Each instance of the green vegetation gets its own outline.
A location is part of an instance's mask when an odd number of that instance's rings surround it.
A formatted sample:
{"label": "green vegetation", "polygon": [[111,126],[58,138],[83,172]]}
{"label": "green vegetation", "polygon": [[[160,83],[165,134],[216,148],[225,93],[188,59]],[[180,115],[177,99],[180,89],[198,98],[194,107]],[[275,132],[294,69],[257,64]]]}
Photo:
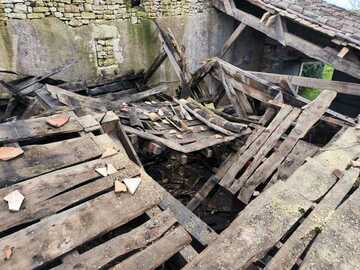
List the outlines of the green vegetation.
{"label": "green vegetation", "polygon": [[[306,77],[315,78],[320,78],[326,80],[332,80],[334,69],[331,65],[327,64],[315,63],[312,63],[308,64],[304,64],[302,76]],[[309,88],[301,88],[299,92],[300,95],[312,101],[313,100],[320,94],[320,90],[319,89]]]}

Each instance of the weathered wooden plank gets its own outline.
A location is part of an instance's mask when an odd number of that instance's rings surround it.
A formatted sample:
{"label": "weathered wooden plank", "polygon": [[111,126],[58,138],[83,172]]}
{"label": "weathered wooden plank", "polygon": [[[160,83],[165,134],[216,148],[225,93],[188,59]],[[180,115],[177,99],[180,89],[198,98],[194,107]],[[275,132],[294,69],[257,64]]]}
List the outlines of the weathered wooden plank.
{"label": "weathered wooden plank", "polygon": [[227,52],[231,47],[240,35],[244,30],[246,28],[246,24],[242,23],[240,23],[235,30],[231,35],[226,41],[223,46],[219,55],[220,58],[222,58]]}
{"label": "weathered wooden plank", "polygon": [[360,236],[359,232],[360,216],[360,189],[357,189],[336,211],[323,229],[320,235],[316,239],[304,259],[300,268],[301,270],[320,269],[339,270],[352,269],[356,270],[360,269],[360,257],[357,255],[360,254]]}
{"label": "weathered wooden plank", "polygon": [[263,161],[266,157],[279,141],[281,137],[288,129],[297,118],[302,110],[294,108],[284,120],[280,124],[274,131],[263,145],[257,152],[254,156],[253,160],[249,166],[246,169],[239,179],[236,179],[230,189],[231,193],[236,193],[241,187],[254,172]]}
{"label": "weathered wooden plank", "polygon": [[307,162],[295,171],[287,181],[288,184],[297,187],[297,191],[303,196],[312,201],[317,201],[324,196],[329,189],[336,183],[337,178],[333,173],[334,170],[344,171],[353,159],[359,155],[360,151],[360,146],[358,143],[358,133],[356,129],[352,128],[348,128],[341,136],[331,143],[326,147],[319,150],[319,153],[313,158],[307,159]]}
{"label": "weathered wooden plank", "polygon": [[124,269],[129,270],[148,270],[155,269],[170,258],[187,245],[191,242],[191,236],[181,227],[179,227],[165,235],[153,244],[142,251],[134,255],[112,268],[114,270],[120,270]]}
{"label": "weathered wooden plank", "polygon": [[[269,101],[273,99],[273,97],[267,93],[266,93],[251,86],[247,85],[236,79],[230,76],[228,80],[236,90],[240,91],[249,96],[260,101],[267,103],[269,103]],[[214,77],[216,79],[221,82],[221,76],[218,69],[213,69],[211,73]]]}
{"label": "weathered wooden plank", "polygon": [[306,142],[302,140],[300,140],[295,146],[294,148],[280,166],[279,169],[279,179],[286,181],[305,161],[307,158],[311,157],[316,154],[316,152],[320,149],[317,146]]}
{"label": "weathered wooden plank", "polygon": [[[189,262],[198,255],[198,253],[190,244],[185,247],[179,252],[182,258],[187,262]],[[162,212],[161,208],[159,206],[155,206],[146,212],[146,213],[150,218],[154,218],[156,216],[161,214]],[[166,209],[165,211],[167,211]]]}
{"label": "weathered wooden plank", "polygon": [[236,159],[236,158],[235,154],[231,154],[221,165],[215,175],[212,175],[205,183],[201,188],[189,202],[186,207],[192,211],[194,211],[203,202],[208,195],[215,187],[219,182]]}
{"label": "weathered wooden plank", "polygon": [[356,96],[360,95],[360,84],[346,82],[336,81],[332,81],[320,79],[304,77],[278,74],[258,72],[250,72],[253,74],[269,81],[273,83],[280,84],[283,80],[295,86],[314,88],[322,90],[330,90],[335,91],[339,93],[352,95],[356,95]]}
{"label": "weathered wooden plank", "polygon": [[143,80],[143,84],[146,84],[148,81],[150,79],[160,66],[165,60],[167,57],[167,55],[164,50],[161,50],[160,52],[154,60],[150,67],[149,67],[145,73]]}
{"label": "weathered wooden plank", "polygon": [[280,240],[285,233],[301,218],[303,212],[311,207],[311,203],[306,200],[295,192],[287,188],[284,183],[279,182],[256,199],[247,206],[232,223],[218,238],[215,242],[206,249],[197,257],[183,268],[184,270],[193,269],[201,270],[218,269],[245,269],[253,262],[259,259]]}
{"label": "weathered wooden plank", "polygon": [[61,142],[57,142],[43,145],[38,145],[26,146],[22,148],[24,150],[24,154],[16,159],[4,162],[0,162],[0,187],[4,187],[5,185],[9,185],[34,177],[59,169],[89,160],[100,156],[102,152],[96,143],[88,135],[83,137],[69,140]]}
{"label": "weathered wooden plank", "polygon": [[[180,80],[183,89],[182,90],[181,97],[186,97],[190,95],[191,91],[189,83],[191,78],[190,77],[188,73],[183,70],[182,69],[182,65],[180,64],[175,56],[176,55],[176,50],[173,46],[178,46],[175,39],[172,39],[170,42],[171,37],[165,33],[157,22],[155,20],[155,23],[159,31],[159,36],[163,46],[164,50],[167,55],[170,62],[173,67],[176,74]],[[181,59],[181,55],[177,55],[180,57]]]}
{"label": "weathered wooden plank", "polygon": [[161,93],[167,92],[171,90],[168,85],[159,85],[161,86],[154,87],[150,89],[142,91],[141,92],[129,95],[119,98],[120,99],[115,102],[122,102],[129,103],[134,102],[147,98],[147,97]]}
{"label": "weathered wooden plank", "polygon": [[191,109],[187,104],[188,102],[185,100],[178,100],[174,99],[177,103],[182,105],[187,111],[200,121],[206,125],[210,128],[229,136],[235,135],[231,132],[211,122],[207,119],[205,118],[195,110]]}
{"label": "weathered wooden plank", "polygon": [[[139,175],[140,171],[138,167],[130,161],[125,161],[119,158],[119,154],[118,156],[105,160],[97,160],[93,162],[88,162],[87,166],[80,165],[68,168],[35,178],[11,187],[0,190],[0,196],[9,194],[12,190],[19,190],[26,200],[24,201],[22,210],[14,213],[8,211],[6,202],[0,202],[0,217],[2,221],[0,225],[0,231],[6,230],[15,226],[52,215],[69,206],[82,201],[92,196],[113,188],[115,179],[121,179],[134,177]],[[111,164],[119,171],[115,174],[104,178],[100,177],[95,168],[107,166],[105,164]],[[78,184],[83,184],[79,188],[75,188]],[[89,180],[96,180],[86,184]]]}
{"label": "weathered wooden plank", "polygon": [[[328,220],[333,214],[337,207],[353,187],[359,175],[359,169],[351,169],[346,171],[343,177],[339,181],[326,195],[310,214],[283,245],[265,268],[267,270],[290,270],[316,235],[325,225]],[[292,189],[296,190],[296,186]]]}
{"label": "weathered wooden plank", "polygon": [[100,196],[92,200],[43,220],[14,234],[2,238],[0,244],[0,250],[4,250],[6,246],[14,247],[14,251],[10,260],[4,260],[4,255],[1,253],[2,269],[30,269],[35,268],[72,250],[83,243],[124,224],[143,213],[147,210],[160,202],[160,195],[149,180],[143,179],[142,183],[134,196],[127,193],[123,194],[119,198],[112,192]]}
{"label": "weathered wooden plank", "polygon": [[[289,32],[284,32],[284,39],[287,45],[311,57],[326,63],[333,65],[335,69],[349,74],[357,78],[360,78],[359,67],[356,63],[350,61],[343,58],[337,57],[337,54],[324,49],[319,46],[301,38]],[[255,29],[263,33],[271,38],[279,41],[276,33],[275,26],[271,25],[267,26],[261,23],[260,19],[253,15],[236,8],[233,8],[231,12],[227,13],[224,4],[222,0],[212,0],[213,6],[219,10],[238,20]],[[234,0],[229,0],[232,2]]]}
{"label": "weathered wooden plank", "polygon": [[142,225],[134,229],[127,233],[120,235],[77,256],[68,262],[64,262],[63,264],[55,268],[56,270],[77,269],[77,268],[91,270],[99,269],[108,263],[121,256],[146,247],[154,241],[160,238],[176,223],[176,219],[170,211],[164,211],[152,218]]}
{"label": "weathered wooden plank", "polygon": [[58,116],[56,115],[49,117],[44,117],[26,120],[20,120],[13,122],[8,122],[0,124],[0,143],[5,143],[20,142],[26,140],[34,139],[44,137],[61,134],[75,133],[83,130],[83,128],[75,117],[71,117],[68,123],[61,127],[57,128],[52,127],[47,124],[47,120],[51,118]]}
{"label": "weathered wooden plank", "polygon": [[220,185],[228,189],[233,185],[234,179],[238,173],[246,164],[249,160],[253,158],[258,151],[264,144],[274,131],[282,122],[289,114],[292,110],[292,107],[288,106],[284,106],[279,112],[272,122],[269,125],[254,142],[249,148],[246,152],[236,155],[238,156],[238,160],[227,172],[220,182]]}
{"label": "weathered wooden plank", "polygon": [[240,191],[238,199],[246,203],[248,203],[254,191],[258,185],[265,182],[288,155],[292,150],[298,141],[303,138],[312,127],[321,117],[326,111],[336,96],[336,93],[332,91],[322,91],[318,98],[307,106],[298,118],[296,125],[275,153],[274,153],[262,164],[246,182]]}
{"label": "weathered wooden plank", "polygon": [[[156,190],[160,191],[162,195],[162,200],[159,205],[163,210],[170,209],[175,216],[179,224],[180,224],[196,239],[203,245],[206,246],[213,242],[217,237],[217,233],[213,230],[205,223],[187,208],[179,201],[176,199],[159,184],[154,181],[154,185],[156,186]],[[142,177],[145,178],[149,177],[146,173],[142,173]]]}

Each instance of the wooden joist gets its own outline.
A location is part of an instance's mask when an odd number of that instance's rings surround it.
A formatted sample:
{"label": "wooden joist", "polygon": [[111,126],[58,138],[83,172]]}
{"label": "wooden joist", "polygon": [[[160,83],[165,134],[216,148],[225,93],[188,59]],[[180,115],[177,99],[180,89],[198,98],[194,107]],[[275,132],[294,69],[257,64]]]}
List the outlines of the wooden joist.
{"label": "wooden joist", "polygon": [[146,84],[153,75],[158,69],[165,60],[167,57],[167,55],[163,49],[162,49],[155,59],[154,60],[150,67],[147,70],[144,75],[143,82],[144,86]]}

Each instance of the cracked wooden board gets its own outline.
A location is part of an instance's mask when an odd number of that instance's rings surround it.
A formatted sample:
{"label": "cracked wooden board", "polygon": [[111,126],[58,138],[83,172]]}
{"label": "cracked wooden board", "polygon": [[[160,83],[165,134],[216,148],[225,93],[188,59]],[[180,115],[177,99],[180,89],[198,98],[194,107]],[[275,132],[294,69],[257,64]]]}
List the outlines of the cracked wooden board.
{"label": "cracked wooden board", "polygon": [[253,262],[260,258],[282,238],[288,231],[302,216],[311,206],[311,203],[295,192],[290,190],[284,183],[279,182],[265,192],[247,206],[224,232],[219,236],[215,242],[206,249],[197,257],[191,262],[183,268],[184,270],[193,269],[213,270],[218,269],[230,270],[237,269],[244,269]]}
{"label": "cracked wooden board", "polygon": [[300,268],[302,270],[307,270],[324,269],[335,270],[360,269],[360,244],[359,223],[360,225],[360,191],[358,188],[336,211],[318,236],[305,257]]}
{"label": "cracked wooden board", "polygon": [[70,116],[70,120],[64,126],[57,128],[51,126],[47,124],[47,120],[53,117],[56,117],[56,115],[49,117],[44,117],[26,120],[20,120],[13,122],[8,122],[0,124],[0,143],[8,143],[25,141],[57,135],[81,132],[83,128],[75,116]]}
{"label": "cracked wooden board", "polygon": [[134,229],[129,232],[115,237],[79,255],[55,268],[57,270],[74,269],[78,268],[85,269],[98,269],[117,258],[139,249],[145,248],[151,245],[151,243],[159,239],[176,224],[176,219],[170,211],[165,211],[158,214],[142,225]]}
{"label": "cracked wooden board", "polygon": [[359,131],[354,128],[349,128],[343,133],[337,139],[325,147],[319,150],[319,154],[307,160],[305,164],[293,173],[287,182],[290,186],[294,186],[298,192],[311,201],[315,201],[322,197],[337,181],[336,177],[331,173],[337,169],[343,171],[349,165],[351,160],[360,155],[360,146],[357,138]]}
{"label": "cracked wooden board", "polygon": [[290,270],[301,256],[306,249],[311,243],[322,229],[326,227],[327,222],[331,219],[334,214],[336,215],[336,209],[341,202],[346,198],[346,196],[354,186],[359,176],[359,169],[352,168],[346,171],[344,175],[319,203],[315,205],[312,211],[299,226],[286,242],[282,245],[280,249],[266,266],[265,270]]}
{"label": "cracked wooden board", "polygon": [[10,260],[6,260],[2,265],[2,269],[32,269],[65,254],[83,243],[120,226],[140,215],[160,202],[161,196],[146,179],[139,188],[135,196],[128,194],[122,194],[121,197],[117,197],[114,192],[107,193],[63,212],[54,215],[22,230],[1,239],[0,250],[3,250],[7,246],[13,247],[15,251]]}
{"label": "cracked wooden board", "polygon": [[98,145],[94,142],[92,138],[88,136],[84,136],[84,137],[72,139],[67,141],[51,143],[43,145],[32,145],[23,147],[24,153],[22,156],[13,160],[4,162],[0,162],[0,187],[15,183],[34,177],[59,169],[79,163],[99,157],[102,153],[102,152]]}
{"label": "cracked wooden board", "polygon": [[[21,211],[14,213],[8,211],[7,204],[3,201],[0,202],[0,218],[2,221],[0,224],[0,232],[7,230],[16,226],[52,215],[65,208],[89,198],[95,194],[99,194],[107,190],[112,189],[115,179],[138,176],[141,170],[135,164],[129,161],[125,164],[118,154],[117,155],[107,159],[91,161],[33,178],[26,181],[6,188],[0,189],[0,199],[14,190],[19,190],[26,198]],[[94,169],[100,166],[106,166],[109,162],[119,171],[115,174],[104,178],[98,176],[100,175]]]}
{"label": "cracked wooden board", "polygon": [[245,203],[249,202],[253,193],[258,186],[266,181],[280,165],[293,149],[298,141],[303,138],[316,123],[326,111],[336,97],[336,93],[332,91],[325,91],[321,92],[318,98],[304,108],[297,121],[295,126],[285,140],[273,154],[261,164],[251,176],[244,183],[239,192],[238,199]]}

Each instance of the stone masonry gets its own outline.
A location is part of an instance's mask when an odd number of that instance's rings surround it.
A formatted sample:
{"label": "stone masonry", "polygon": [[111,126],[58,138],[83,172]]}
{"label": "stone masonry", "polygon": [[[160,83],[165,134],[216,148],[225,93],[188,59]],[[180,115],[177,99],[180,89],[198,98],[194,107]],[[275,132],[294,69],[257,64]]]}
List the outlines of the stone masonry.
{"label": "stone masonry", "polygon": [[166,16],[171,16],[190,15],[200,13],[210,5],[208,0],[141,0],[140,5],[134,7],[131,0],[0,0],[0,25],[5,24],[7,20],[12,19],[30,20],[39,19],[51,16],[55,17],[71,26],[75,27],[92,23],[96,23],[100,24],[110,20],[129,20],[133,23],[138,23],[144,18],[152,18]]}

